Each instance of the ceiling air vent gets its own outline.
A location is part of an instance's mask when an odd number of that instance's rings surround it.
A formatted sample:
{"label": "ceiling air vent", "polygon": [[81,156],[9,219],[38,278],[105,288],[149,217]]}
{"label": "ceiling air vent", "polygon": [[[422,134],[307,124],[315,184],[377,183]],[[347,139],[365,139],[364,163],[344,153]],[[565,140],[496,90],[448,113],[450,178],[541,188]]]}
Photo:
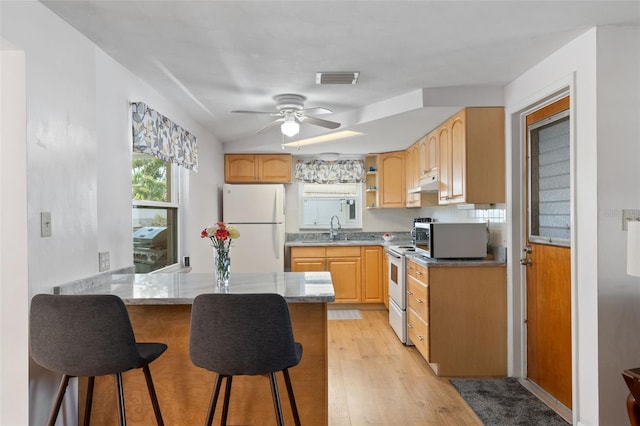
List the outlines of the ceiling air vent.
{"label": "ceiling air vent", "polygon": [[359,72],[316,72],[316,84],[350,84],[355,85],[357,82],[359,76]]}

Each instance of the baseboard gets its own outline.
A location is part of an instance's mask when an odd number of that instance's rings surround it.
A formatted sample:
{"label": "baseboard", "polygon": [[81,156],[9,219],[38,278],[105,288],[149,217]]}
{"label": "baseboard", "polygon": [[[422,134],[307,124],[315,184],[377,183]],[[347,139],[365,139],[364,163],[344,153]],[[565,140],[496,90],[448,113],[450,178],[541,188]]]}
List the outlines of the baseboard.
{"label": "baseboard", "polygon": [[541,388],[536,384],[526,379],[519,378],[518,380],[520,384],[532,393],[571,425],[573,422],[573,415],[571,410],[555,398]]}
{"label": "baseboard", "polygon": [[363,303],[327,303],[327,309],[332,310],[347,310],[358,309],[362,311],[367,310],[387,310],[383,304]]}

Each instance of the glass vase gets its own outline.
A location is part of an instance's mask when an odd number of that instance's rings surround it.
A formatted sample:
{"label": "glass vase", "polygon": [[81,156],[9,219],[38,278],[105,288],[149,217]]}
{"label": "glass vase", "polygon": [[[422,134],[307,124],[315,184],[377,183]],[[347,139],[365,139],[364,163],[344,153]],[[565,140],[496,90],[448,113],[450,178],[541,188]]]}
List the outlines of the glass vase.
{"label": "glass vase", "polygon": [[217,287],[226,287],[229,285],[230,271],[230,261],[229,252],[226,250],[215,251],[214,258],[214,265],[216,284]]}

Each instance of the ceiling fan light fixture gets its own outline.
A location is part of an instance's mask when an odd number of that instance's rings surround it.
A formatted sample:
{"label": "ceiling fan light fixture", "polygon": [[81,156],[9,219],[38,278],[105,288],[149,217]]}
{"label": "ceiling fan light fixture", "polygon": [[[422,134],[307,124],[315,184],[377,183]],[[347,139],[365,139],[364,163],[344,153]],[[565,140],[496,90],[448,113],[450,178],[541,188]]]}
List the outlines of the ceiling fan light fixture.
{"label": "ceiling fan light fixture", "polygon": [[294,119],[290,121],[285,120],[282,124],[281,127],[281,131],[284,135],[288,137],[292,137],[298,134],[299,133],[300,125]]}

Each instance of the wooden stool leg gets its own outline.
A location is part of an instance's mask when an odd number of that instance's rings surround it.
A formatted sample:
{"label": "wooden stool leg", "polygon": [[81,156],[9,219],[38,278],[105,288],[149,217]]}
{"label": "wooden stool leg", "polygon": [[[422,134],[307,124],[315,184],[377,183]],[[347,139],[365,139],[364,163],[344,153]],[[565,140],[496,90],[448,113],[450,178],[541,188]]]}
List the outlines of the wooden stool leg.
{"label": "wooden stool leg", "polygon": [[228,409],[230,397],[233,376],[226,376],[227,379],[226,382],[225,394],[224,399],[222,416],[221,421],[221,425],[226,426],[227,422]]}
{"label": "wooden stool leg", "polygon": [[121,373],[117,373],[115,376],[116,385],[117,397],[119,412],[119,422],[120,426],[126,426],[126,418],[124,398],[124,394],[122,382],[122,377]]}
{"label": "wooden stool leg", "polygon": [[287,389],[288,395],[294,418],[295,425],[297,426],[301,425],[298,412],[294,394],[289,374],[288,369],[284,369],[283,372]]}
{"label": "wooden stool leg", "polygon": [[280,426],[284,426],[283,416],[282,413],[278,390],[275,371],[269,374],[271,385],[272,395],[274,404],[275,412],[276,410],[277,424]]}
{"label": "wooden stool leg", "polygon": [[88,378],[86,397],[85,409],[84,422],[84,426],[89,426],[90,424],[91,413],[92,405],[93,390],[94,388],[95,378],[96,377],[92,376]]}
{"label": "wooden stool leg", "polygon": [[143,367],[143,370],[148,389],[157,423],[158,426],[164,426],[163,420],[158,401],[148,364]]}
{"label": "wooden stool leg", "polygon": [[52,409],[48,422],[48,426],[54,426],[61,406],[70,376],[64,374],[61,380],[58,391],[56,400]]}

